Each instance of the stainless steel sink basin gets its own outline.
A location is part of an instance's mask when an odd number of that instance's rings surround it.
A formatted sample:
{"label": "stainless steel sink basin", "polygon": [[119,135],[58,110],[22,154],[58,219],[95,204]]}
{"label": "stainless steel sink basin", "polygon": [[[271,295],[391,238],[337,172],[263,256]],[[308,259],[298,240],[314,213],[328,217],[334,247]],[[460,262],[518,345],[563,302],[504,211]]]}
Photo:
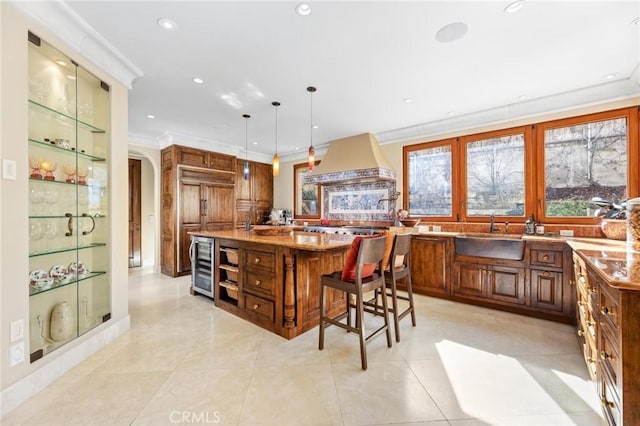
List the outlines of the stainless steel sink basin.
{"label": "stainless steel sink basin", "polygon": [[454,238],[455,254],[460,255],[482,257],[497,259],[516,260],[523,260],[526,242],[517,236],[510,236],[502,234],[479,234],[477,235],[470,235],[458,236]]}

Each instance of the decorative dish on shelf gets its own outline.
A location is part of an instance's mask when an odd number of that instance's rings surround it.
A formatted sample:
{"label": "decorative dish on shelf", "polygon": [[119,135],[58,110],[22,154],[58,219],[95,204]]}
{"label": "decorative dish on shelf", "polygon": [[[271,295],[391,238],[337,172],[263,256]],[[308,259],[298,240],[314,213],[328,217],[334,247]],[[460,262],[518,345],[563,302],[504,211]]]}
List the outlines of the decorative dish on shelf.
{"label": "decorative dish on shelf", "polygon": [[52,267],[51,268],[49,272],[49,276],[59,281],[62,277],[66,276],[68,272],[66,267],[62,265],[56,265]]}
{"label": "decorative dish on shelf", "polygon": [[38,279],[48,278],[48,276],[47,272],[41,269],[37,269],[30,272],[29,277],[30,283],[35,283]]}
{"label": "decorative dish on shelf", "polygon": [[69,267],[68,271],[73,274],[77,274],[79,276],[77,277],[82,277],[88,274],[89,272],[88,268],[85,265],[82,261],[73,261],[69,266]]}

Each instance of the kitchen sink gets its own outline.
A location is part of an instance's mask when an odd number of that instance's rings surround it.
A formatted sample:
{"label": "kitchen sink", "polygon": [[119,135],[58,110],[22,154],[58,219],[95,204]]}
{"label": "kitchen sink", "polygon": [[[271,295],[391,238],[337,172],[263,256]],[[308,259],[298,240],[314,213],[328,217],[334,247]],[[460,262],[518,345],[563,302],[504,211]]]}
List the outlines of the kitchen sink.
{"label": "kitchen sink", "polygon": [[523,260],[526,242],[516,235],[494,234],[486,233],[488,234],[479,234],[456,236],[454,239],[455,255],[460,255],[510,260]]}

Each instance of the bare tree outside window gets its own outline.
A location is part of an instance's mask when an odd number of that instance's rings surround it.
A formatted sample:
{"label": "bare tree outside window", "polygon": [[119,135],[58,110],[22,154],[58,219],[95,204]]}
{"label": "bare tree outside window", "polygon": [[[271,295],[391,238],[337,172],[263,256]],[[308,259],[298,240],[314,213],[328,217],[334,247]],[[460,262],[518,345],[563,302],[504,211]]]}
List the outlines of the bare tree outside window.
{"label": "bare tree outside window", "polygon": [[525,167],[524,134],[516,134],[466,143],[466,194],[467,216],[503,215],[510,216],[524,216],[525,188]]}
{"label": "bare tree outside window", "polygon": [[444,145],[411,152],[408,157],[408,175],[409,191],[408,197],[409,215],[414,216],[452,216],[452,149],[451,145]]}
{"label": "bare tree outside window", "polygon": [[619,118],[545,130],[545,215],[549,217],[585,217],[592,216],[594,206],[588,201],[593,197],[603,197],[617,202],[627,198],[627,123],[625,118]]}

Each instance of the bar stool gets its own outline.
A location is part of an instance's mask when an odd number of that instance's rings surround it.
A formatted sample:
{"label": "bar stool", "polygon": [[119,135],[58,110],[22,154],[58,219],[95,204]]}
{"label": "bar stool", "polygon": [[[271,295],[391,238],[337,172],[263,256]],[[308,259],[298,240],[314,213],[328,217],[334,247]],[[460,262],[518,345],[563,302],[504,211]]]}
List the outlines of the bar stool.
{"label": "bar stool", "polygon": [[[363,371],[367,369],[366,342],[385,330],[388,348],[392,346],[392,341],[389,326],[387,299],[382,297],[382,312],[367,311],[373,314],[384,318],[384,325],[367,336],[365,331],[364,318],[364,305],[363,294],[372,291],[379,290],[386,293],[384,272],[381,268],[385,250],[385,236],[366,238],[358,236],[353,241],[342,271],[321,276],[319,340],[319,350],[324,349],[324,334],[325,326],[335,325],[349,331],[358,333],[360,343],[361,363]],[[347,311],[333,318],[325,316],[324,303],[325,288],[332,288],[347,293]],[[351,308],[355,308],[356,312],[355,328],[351,324]],[[355,299],[355,305],[351,300],[353,295]],[[346,317],[346,323],[340,321]]]}
{"label": "bar stool", "polygon": [[[411,238],[411,234],[395,234],[393,237],[393,243],[390,254],[388,258],[388,266],[385,265],[385,274],[386,288],[391,291],[387,293],[387,297],[391,297],[392,307],[388,310],[393,314],[396,342],[400,341],[399,321],[410,313],[413,327],[416,327],[416,321],[411,278],[411,258],[410,254]],[[365,306],[376,308],[379,305],[377,301],[378,295],[382,294],[382,289],[375,289],[375,298],[365,303]],[[398,294],[397,287],[397,281],[404,279],[407,292],[407,296]],[[398,306],[398,300],[409,301],[409,306],[400,313]]]}

